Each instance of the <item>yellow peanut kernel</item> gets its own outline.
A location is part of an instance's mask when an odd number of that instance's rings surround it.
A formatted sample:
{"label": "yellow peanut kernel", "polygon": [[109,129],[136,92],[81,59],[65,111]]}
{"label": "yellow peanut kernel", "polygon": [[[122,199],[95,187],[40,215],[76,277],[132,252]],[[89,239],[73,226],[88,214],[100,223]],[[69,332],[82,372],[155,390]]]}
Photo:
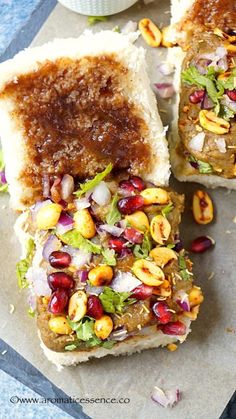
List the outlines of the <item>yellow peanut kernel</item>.
{"label": "yellow peanut kernel", "polygon": [[149,229],[149,221],[147,215],[142,211],[137,211],[130,215],[127,215],[125,218],[132,227],[142,232],[148,231]]}
{"label": "yellow peanut kernel", "polygon": [[154,241],[162,245],[163,245],[168,238],[170,234],[171,230],[171,226],[167,218],[160,214],[159,214],[152,219],[150,226],[150,232],[152,237]]}
{"label": "yellow peanut kernel", "polygon": [[212,201],[208,193],[202,190],[198,190],[194,193],[193,198],[193,214],[195,221],[199,224],[206,224],[210,223],[213,219],[214,216],[213,205]]}
{"label": "yellow peanut kernel", "polygon": [[143,190],[140,195],[144,198],[144,205],[159,204],[167,204],[170,200],[169,193],[165,190],[161,188],[148,188],[144,190]]}
{"label": "yellow peanut kernel", "polygon": [[92,286],[100,286],[109,285],[112,280],[113,276],[113,270],[110,266],[106,265],[100,265],[102,266],[98,266],[90,270],[88,274],[88,278]]}
{"label": "yellow peanut kernel", "polygon": [[72,330],[67,321],[66,317],[62,316],[51,317],[48,323],[49,329],[55,333],[63,335],[69,335],[72,331]]}
{"label": "yellow peanut kernel", "polygon": [[161,43],[162,38],[162,34],[160,30],[158,28],[150,19],[145,18],[141,20],[140,20],[138,26],[142,36],[147,44],[152,47],[159,47]]}
{"label": "yellow peanut kernel", "polygon": [[89,239],[94,237],[96,233],[95,223],[94,222],[91,215],[88,210],[89,209],[81,209],[83,210],[78,210],[74,215],[74,220],[75,224],[74,225],[75,229],[79,231],[79,232],[84,238]]}
{"label": "yellow peanut kernel", "polygon": [[140,259],[135,261],[132,267],[132,270],[135,276],[140,280],[146,285],[153,286],[158,286],[163,283],[163,282],[165,278],[163,271],[157,266],[153,263],[144,259]]}
{"label": "yellow peanut kernel", "polygon": [[173,344],[168,344],[167,347],[168,350],[172,352],[176,351],[178,348],[178,346],[176,344],[172,343]]}
{"label": "yellow peanut kernel", "polygon": [[219,117],[212,111],[205,110],[201,110],[199,114],[199,121],[201,126],[205,129],[216,134],[224,134],[229,132],[230,127],[230,123],[224,119]]}
{"label": "yellow peanut kernel", "polygon": [[111,333],[113,329],[113,322],[110,316],[107,315],[103,315],[100,319],[96,320],[94,326],[94,332],[97,337],[103,340],[107,338]]}
{"label": "yellow peanut kernel", "polygon": [[55,227],[60,217],[62,209],[61,205],[53,203],[40,208],[37,214],[36,219],[37,228],[41,230],[47,230]]}
{"label": "yellow peanut kernel", "polygon": [[68,313],[69,317],[72,321],[77,322],[81,320],[85,315],[87,310],[87,297],[85,292],[83,291],[76,291],[70,298],[68,308]]}
{"label": "yellow peanut kernel", "polygon": [[162,267],[166,265],[169,262],[174,259],[177,260],[177,256],[175,252],[171,249],[167,247],[157,247],[153,249],[152,249],[150,253],[149,254],[150,257],[154,259],[154,261],[158,266]]}
{"label": "yellow peanut kernel", "polygon": [[190,291],[189,296],[190,307],[193,307],[199,305],[203,302],[204,298],[200,287],[195,286],[194,285]]}

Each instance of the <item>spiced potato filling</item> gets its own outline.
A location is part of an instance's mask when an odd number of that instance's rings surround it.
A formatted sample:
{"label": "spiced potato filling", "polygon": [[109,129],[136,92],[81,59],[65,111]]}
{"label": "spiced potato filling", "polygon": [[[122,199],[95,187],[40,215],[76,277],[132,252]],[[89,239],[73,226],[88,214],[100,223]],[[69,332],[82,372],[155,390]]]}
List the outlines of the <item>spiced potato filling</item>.
{"label": "spiced potato filling", "polygon": [[215,33],[206,32],[196,36],[191,43],[182,66],[182,78],[179,111],[179,133],[181,140],[179,151],[196,171],[205,174],[213,174],[228,178],[234,178],[236,174],[236,126],[235,122],[236,108],[236,87],[235,83],[236,71],[236,37],[230,37],[217,29]]}
{"label": "spiced potato filling", "polygon": [[[66,199],[55,202],[55,190],[48,199],[37,203],[29,210],[22,227],[25,233],[31,235],[26,258],[18,263],[18,279],[21,287],[28,287],[31,295],[35,294],[35,309],[38,325],[42,339],[46,346],[55,351],[72,351],[91,350],[98,347],[110,348],[122,341],[144,333],[146,328],[153,326],[157,333],[171,334],[180,337],[187,334],[187,321],[196,319],[200,304],[203,299],[200,288],[193,285],[192,264],[181,244],[178,230],[185,197],[170,190],[154,186],[143,181],[140,177],[119,175],[115,177],[108,174],[113,166],[109,165],[104,171],[76,188],[71,188]],[[58,186],[57,193],[61,193],[62,179]]]}

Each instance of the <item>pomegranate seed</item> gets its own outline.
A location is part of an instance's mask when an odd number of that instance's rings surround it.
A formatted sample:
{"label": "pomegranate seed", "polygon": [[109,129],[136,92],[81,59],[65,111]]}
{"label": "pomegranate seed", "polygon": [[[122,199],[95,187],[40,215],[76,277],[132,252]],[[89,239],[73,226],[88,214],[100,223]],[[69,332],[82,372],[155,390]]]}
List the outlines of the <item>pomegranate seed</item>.
{"label": "pomegranate seed", "polygon": [[194,91],[191,95],[190,93],[189,100],[190,102],[196,104],[201,102],[204,97],[205,93],[205,91],[203,90],[198,90]]}
{"label": "pomegranate seed", "polygon": [[138,300],[143,300],[148,298],[151,297],[153,289],[153,288],[144,284],[141,284],[132,291],[132,297],[137,299]]}
{"label": "pomegranate seed", "polygon": [[51,313],[55,314],[59,314],[63,312],[68,302],[68,295],[66,291],[62,289],[61,290],[59,289],[52,294],[49,304],[48,309]]}
{"label": "pomegranate seed", "polygon": [[123,180],[119,183],[119,187],[130,193],[134,193],[135,191],[135,189],[131,182],[128,180]]}
{"label": "pomegranate seed", "polygon": [[71,261],[71,257],[67,252],[59,251],[54,251],[50,254],[49,258],[49,262],[51,266],[57,269],[61,269],[66,268],[70,265]]}
{"label": "pomegranate seed", "polygon": [[141,191],[145,189],[145,187],[146,187],[144,182],[140,177],[136,176],[131,176],[130,175],[129,180],[135,189],[136,189],[141,192]]}
{"label": "pomegranate seed", "polygon": [[226,92],[227,96],[233,101],[236,101],[236,89],[232,90],[226,90]]}
{"label": "pomegranate seed", "polygon": [[202,253],[209,249],[210,248],[215,244],[215,242],[211,237],[207,236],[200,236],[192,241],[190,248],[191,251],[195,253]]}
{"label": "pomegranate seed", "polygon": [[119,211],[123,214],[131,214],[136,211],[140,209],[144,206],[144,198],[140,195],[133,195],[135,196],[131,196],[124,198],[120,199],[117,204]]}
{"label": "pomegranate seed", "polygon": [[125,247],[125,243],[126,243],[124,239],[120,238],[114,238],[116,237],[112,238],[111,238],[108,243],[108,247],[115,250],[115,252],[119,253],[120,254]]}
{"label": "pomegranate seed", "polygon": [[170,322],[171,320],[171,315],[172,315],[167,304],[163,302],[157,302],[153,305],[152,309],[155,315],[158,319],[161,324],[165,324]]}
{"label": "pomegranate seed", "polygon": [[164,334],[171,335],[182,335],[186,334],[186,328],[185,324],[179,321],[174,321],[176,322],[170,322],[170,323],[159,326],[158,328],[160,328]]}
{"label": "pomegranate seed", "polygon": [[87,315],[96,319],[100,319],[102,317],[103,313],[103,308],[101,303],[98,297],[94,295],[90,295],[88,298],[87,309]]}
{"label": "pomegranate seed", "polygon": [[143,241],[143,234],[134,228],[130,227],[127,227],[124,232],[124,237],[130,242],[136,244],[141,244]]}
{"label": "pomegranate seed", "polygon": [[64,272],[54,272],[50,274],[49,274],[47,279],[49,285],[52,290],[55,290],[59,288],[72,289],[74,286],[74,281],[72,277]]}

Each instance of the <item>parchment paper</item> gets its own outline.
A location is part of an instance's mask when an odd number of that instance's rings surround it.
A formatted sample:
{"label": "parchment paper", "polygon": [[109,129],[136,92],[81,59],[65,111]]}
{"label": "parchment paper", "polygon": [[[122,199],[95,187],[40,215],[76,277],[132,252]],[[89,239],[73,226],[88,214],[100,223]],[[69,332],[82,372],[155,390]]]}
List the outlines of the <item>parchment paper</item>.
{"label": "parchment paper", "polygon": [[[60,372],[46,360],[40,347],[34,322],[27,314],[27,305],[25,296],[17,288],[15,273],[15,264],[20,255],[20,248],[13,233],[14,213],[8,209],[8,196],[0,196],[0,228],[1,246],[0,255],[1,277],[1,292],[0,313],[1,335],[7,342],[45,375],[68,394],[74,397],[127,397],[131,400],[129,404],[83,404],[84,412],[95,419],[157,418],[186,419],[214,419],[219,417],[235,389],[236,379],[235,323],[236,319],[235,310],[236,305],[235,276],[236,224],[232,223],[236,212],[235,200],[236,192],[228,193],[224,188],[209,192],[214,200],[216,212],[215,222],[206,227],[197,225],[193,222],[190,207],[192,193],[200,186],[196,184],[185,184],[172,181],[172,185],[179,191],[186,193],[186,208],[181,229],[186,248],[194,237],[207,234],[213,237],[216,241],[215,249],[204,254],[193,256],[198,285],[202,286],[205,297],[197,322],[192,323],[192,332],[186,342],[175,352],[171,353],[166,349],[150,350],[130,356],[116,358],[109,356],[100,360],[94,360],[76,367],[65,368]],[[78,36],[87,25],[87,18],[69,11],[58,4],[32,44],[39,45],[55,37]],[[121,26],[130,19],[138,21],[141,17],[151,17],[161,26],[169,23],[169,2],[157,1],[145,7],[138,3],[126,12],[114,16],[107,22],[92,27],[95,31],[105,28],[112,28],[117,24]],[[154,386],[161,383],[164,388],[177,387],[182,393],[182,401],[172,409],[165,409],[159,406],[150,399],[150,393]],[[157,71],[157,65],[163,58],[164,51],[147,48],[147,58],[152,82],[158,82],[160,78]],[[168,114],[160,112],[162,118],[165,124],[171,119]],[[170,106],[163,101],[159,105],[160,109]],[[10,304],[14,304],[15,312],[10,315]],[[140,38],[138,44],[145,46]]]}

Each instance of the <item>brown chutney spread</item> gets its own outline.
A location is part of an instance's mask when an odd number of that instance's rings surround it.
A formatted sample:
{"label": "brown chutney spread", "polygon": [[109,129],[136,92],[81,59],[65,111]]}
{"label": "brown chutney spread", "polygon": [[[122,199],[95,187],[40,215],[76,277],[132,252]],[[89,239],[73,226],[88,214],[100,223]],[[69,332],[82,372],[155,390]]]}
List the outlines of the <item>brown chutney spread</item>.
{"label": "brown chutney spread", "polygon": [[[151,159],[151,150],[145,139],[147,132],[147,126],[139,114],[138,106],[131,103],[124,94],[123,86],[130,82],[129,70],[116,60],[112,54],[96,57],[87,57],[77,60],[62,58],[54,62],[49,61],[40,66],[37,71],[19,76],[18,80],[8,84],[2,93],[13,98],[15,104],[14,117],[19,121],[24,130],[24,139],[30,164],[21,176],[24,183],[29,187],[33,186],[38,198],[42,193],[42,179],[45,174],[50,176],[61,175],[67,173],[82,179],[94,175],[105,168],[109,162],[113,163],[115,169],[128,169],[137,173],[148,170]],[[36,196],[31,199],[35,200]]]}

